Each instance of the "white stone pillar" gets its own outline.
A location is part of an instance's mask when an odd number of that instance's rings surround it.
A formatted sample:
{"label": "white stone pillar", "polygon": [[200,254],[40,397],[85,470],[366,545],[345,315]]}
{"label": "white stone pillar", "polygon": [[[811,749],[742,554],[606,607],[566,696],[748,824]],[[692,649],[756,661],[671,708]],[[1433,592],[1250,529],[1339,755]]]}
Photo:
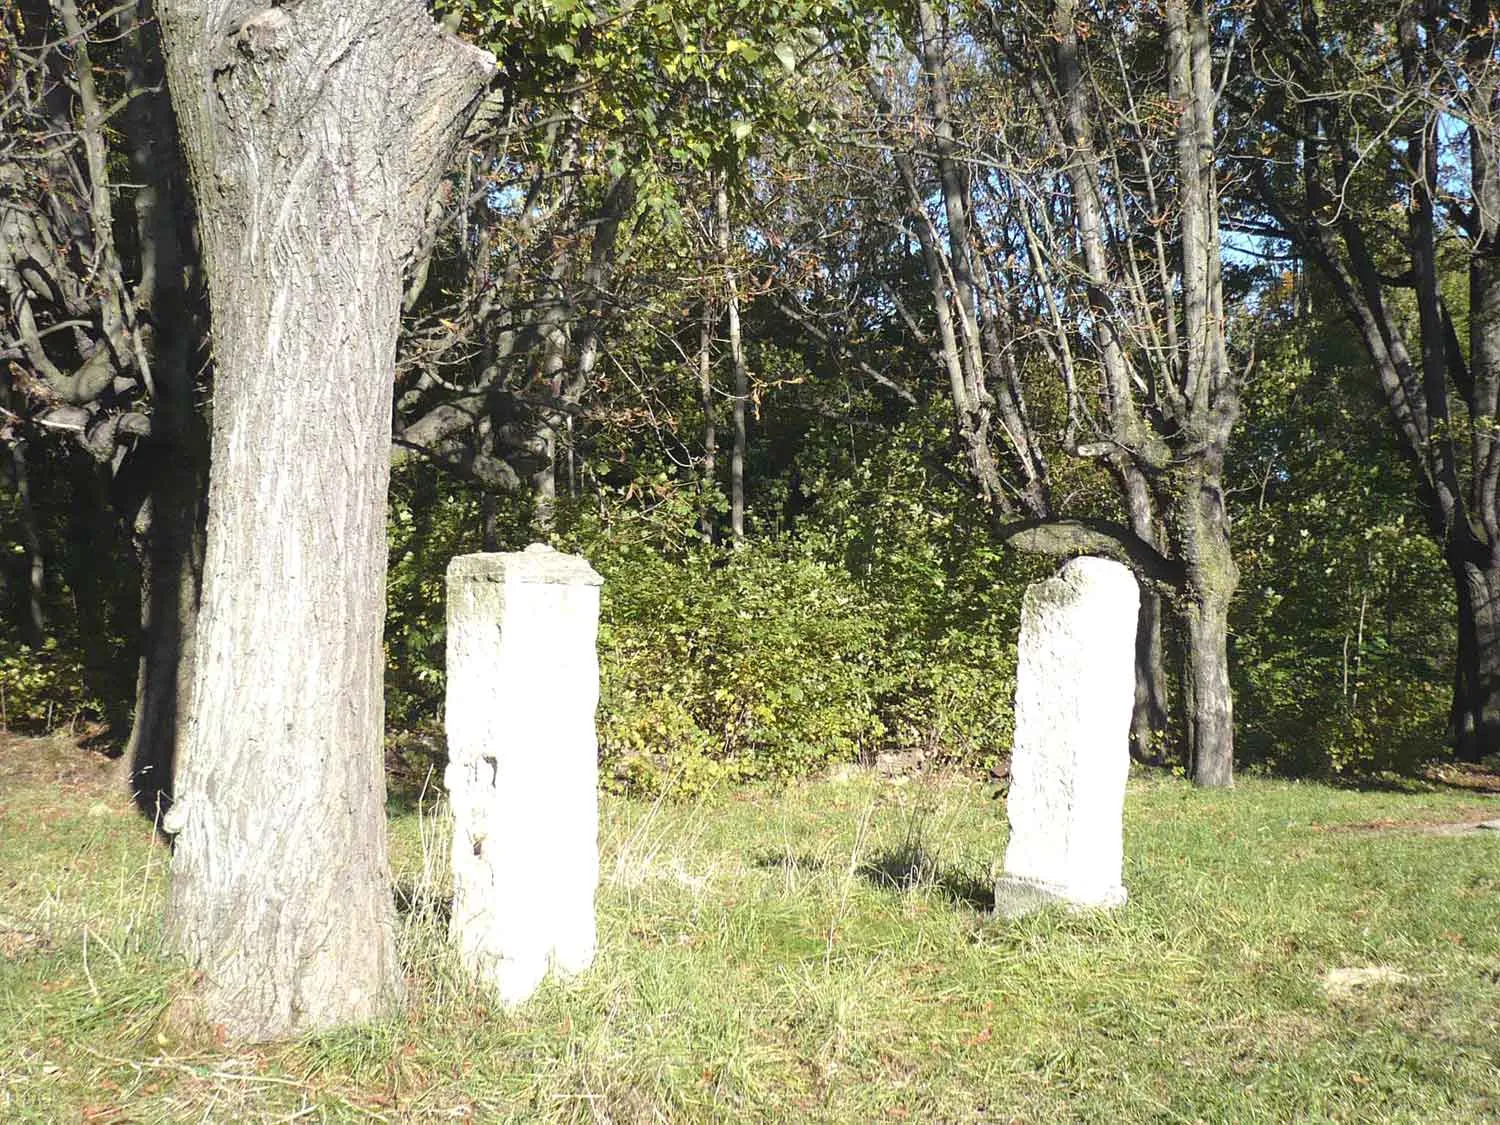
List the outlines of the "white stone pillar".
{"label": "white stone pillar", "polygon": [[1127,900],[1122,880],[1122,816],[1129,761],[1128,741],[1134,698],[1134,649],[1140,593],[1130,570],[1117,562],[1087,556],[1069,561],[1056,577],[1032,584],[1025,593],[1020,630],[1015,707],[1015,733],[1008,801],[1010,832],[1003,875],[995,887],[996,912],[1012,918],[1052,902],[1076,908],[1119,906]]}
{"label": "white stone pillar", "polygon": [[504,1004],[515,1005],[531,995],[550,967],[565,975],[589,967],[595,952],[594,896],[598,879],[597,750],[595,712],[598,699],[597,627],[601,579],[585,561],[538,543],[519,553],[475,554],[453,558],[448,569],[446,727],[449,761],[444,777],[454,818],[452,853],[454,896],[450,935],[466,968],[495,988]]}

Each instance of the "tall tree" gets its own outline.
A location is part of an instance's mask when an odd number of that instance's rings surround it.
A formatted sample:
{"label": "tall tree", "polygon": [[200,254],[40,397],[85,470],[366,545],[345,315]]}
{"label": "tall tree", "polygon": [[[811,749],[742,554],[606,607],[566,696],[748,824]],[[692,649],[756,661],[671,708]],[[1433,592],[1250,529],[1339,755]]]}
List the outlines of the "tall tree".
{"label": "tall tree", "polygon": [[[1239,383],[1229,361],[1220,255],[1216,146],[1218,83],[1212,46],[1219,6],[1167,0],[1159,16],[1120,28],[1108,6],[1068,0],[973,21],[966,7],[916,0],[909,54],[867,79],[885,152],[902,189],[902,237],[915,243],[929,292],[931,329],[917,325],[951,394],[956,439],[979,499],[992,512],[999,538],[1044,553],[1101,552],[1129,560],[1149,583],[1166,592],[1183,641],[1182,685],[1186,759],[1195,782],[1211,786],[1232,784],[1233,730],[1227,639],[1228,608],[1237,584],[1224,499],[1223,462],[1238,411]],[[1124,520],[1069,512],[1054,499],[1051,461],[1058,453],[1099,463],[1113,475]],[[1144,743],[1161,721],[1160,625],[1149,597],[1142,625],[1139,736]],[[1047,432],[1028,403],[1038,395],[1063,402],[1060,432]],[[1108,122],[1123,143],[1100,146],[1095,139]]]}
{"label": "tall tree", "polygon": [[1474,760],[1500,749],[1500,333],[1500,60],[1496,54],[1496,7],[1487,0],[1458,5],[1425,0],[1405,0],[1391,12],[1386,5],[1257,4],[1247,40],[1252,63],[1235,89],[1246,161],[1254,170],[1255,211],[1245,220],[1251,231],[1284,240],[1327,280],[1369,359],[1392,425],[1416,478],[1429,533],[1443,552],[1457,594],[1458,640],[1451,734],[1459,757]]}
{"label": "tall tree", "polygon": [[264,9],[239,0],[162,0],[167,73],[191,174],[210,295],[217,367],[203,599],[189,728],[168,828],[177,835],[168,915],[174,939],[201,973],[201,1014],[239,1038],[271,1038],[367,1019],[389,1011],[400,990],[385,836],[382,758],[382,634],[391,385],[402,298],[402,269],[418,251],[430,200],[494,66],[492,56],[440,31],[418,0],[314,0]]}
{"label": "tall tree", "polygon": [[[545,523],[564,474],[571,488],[601,463],[599,437],[633,416],[669,452],[668,462],[713,480],[713,460],[734,475],[731,445],[708,423],[688,442],[674,431],[680,390],[666,373],[691,369],[700,388],[695,404],[707,420],[717,400],[735,397],[748,424],[749,368],[742,393],[703,391],[703,359],[711,382],[720,320],[728,319],[726,255],[716,248],[719,237],[732,241],[736,265],[746,257],[743,234],[754,223],[750,163],[757,152],[806,137],[809,109],[799,93],[808,60],[830,54],[829,36],[861,33],[865,12],[841,0],[730,0],[710,19],[690,0],[648,4],[471,1],[463,4],[463,23],[505,63],[505,79],[472,130],[466,189],[450,200],[440,258],[408,297],[409,326],[400,366],[396,442],[495,492],[530,490],[537,523]],[[736,229],[716,223],[716,185],[723,186]],[[614,331],[638,333],[633,347],[609,348]],[[628,470],[617,460],[601,471],[616,477]],[[736,289],[750,291],[749,278],[736,274]]]}
{"label": "tall tree", "polygon": [[[1080,296],[1070,328],[1098,368],[1102,402],[1094,440],[1075,444],[1074,453],[1103,457],[1118,481],[1131,524],[1125,545],[1140,558],[1162,550],[1173,574],[1172,604],[1180,625],[1183,653],[1181,677],[1187,764],[1195,783],[1214,787],[1233,783],[1233,722],[1227,646],[1229,606],[1238,583],[1224,493],[1224,459],[1239,410],[1239,386],[1229,363],[1223,294],[1216,159],[1217,84],[1212,49],[1216,5],[1166,0],[1156,53],[1137,48],[1137,62],[1161,67],[1132,74],[1119,53],[1090,47],[1080,32],[1101,16],[1076,0],[1057,0],[1050,6],[1050,41],[1039,90],[1050,133],[1060,140],[1074,223],[1073,240],[1035,234],[1049,226],[1047,211],[1032,209],[1039,221],[1026,224],[1032,263],[1066,263],[1057,253],[1072,240],[1078,255],[1045,285],[1063,284]],[[1093,137],[1111,115],[1112,94],[1121,98],[1125,128],[1135,143],[1125,158],[1098,148]],[[1039,532],[1065,531],[1082,546],[1098,529],[1063,523]],[[1150,121],[1148,106],[1165,93],[1170,131]],[[1070,348],[1067,340],[1056,336],[1058,354]]]}

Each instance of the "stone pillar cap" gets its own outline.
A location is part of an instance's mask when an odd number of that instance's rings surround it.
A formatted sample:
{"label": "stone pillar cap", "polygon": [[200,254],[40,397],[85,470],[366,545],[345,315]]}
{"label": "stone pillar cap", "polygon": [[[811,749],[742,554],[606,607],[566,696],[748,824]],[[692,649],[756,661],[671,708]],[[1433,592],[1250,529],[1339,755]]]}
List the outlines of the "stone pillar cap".
{"label": "stone pillar cap", "polygon": [[454,557],[447,568],[448,580],[494,581],[499,582],[509,579],[524,582],[601,586],[604,580],[583,557],[559,552],[546,543],[534,543],[521,552],[476,553]]}
{"label": "stone pillar cap", "polygon": [[1137,585],[1134,573],[1123,563],[1102,557],[1085,555],[1070,559],[1059,569],[1058,577],[1077,580],[1073,576],[1086,575],[1089,581],[1114,583],[1123,586],[1127,584],[1133,587]]}

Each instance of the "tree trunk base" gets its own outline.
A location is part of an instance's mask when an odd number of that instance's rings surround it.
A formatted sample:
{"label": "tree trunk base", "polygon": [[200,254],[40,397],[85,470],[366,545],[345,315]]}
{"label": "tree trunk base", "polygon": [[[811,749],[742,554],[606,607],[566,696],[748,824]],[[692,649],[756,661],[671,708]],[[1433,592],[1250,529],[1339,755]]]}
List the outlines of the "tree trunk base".
{"label": "tree trunk base", "polygon": [[1454,560],[1450,555],[1450,569],[1455,581],[1458,605],[1459,630],[1453,705],[1451,715],[1451,736],[1455,757],[1464,762],[1479,762],[1491,754],[1500,753],[1500,568],[1478,564],[1466,558]]}

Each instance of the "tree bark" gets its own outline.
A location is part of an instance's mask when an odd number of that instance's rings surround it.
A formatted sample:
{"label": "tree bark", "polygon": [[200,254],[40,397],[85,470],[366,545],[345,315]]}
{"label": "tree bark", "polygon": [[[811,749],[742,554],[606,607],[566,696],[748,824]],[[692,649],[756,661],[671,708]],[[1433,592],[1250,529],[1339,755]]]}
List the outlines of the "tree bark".
{"label": "tree bark", "polygon": [[[534,439],[534,449],[540,457],[540,465],[531,476],[533,523],[540,532],[550,533],[555,527],[557,484],[556,467],[559,429],[563,426],[563,416],[555,411],[542,408]],[[547,329],[543,346],[542,375],[543,393],[553,399],[560,398],[563,373],[566,362],[567,333],[560,312],[559,319]],[[562,299],[558,296],[558,304],[561,308]]]}
{"label": "tree bark", "polygon": [[1162,596],[1150,586],[1142,585],[1135,651],[1136,686],[1131,729],[1132,756],[1138,761],[1155,765],[1164,764],[1163,742],[1169,717],[1167,685],[1163,649]]}
{"label": "tree bark", "polygon": [[1239,388],[1230,371],[1225,330],[1214,145],[1217,98],[1211,52],[1211,13],[1184,0],[1166,0],[1169,91],[1179,110],[1175,143],[1181,237],[1181,373],[1179,419],[1193,451],[1177,455],[1186,465],[1175,473],[1167,532],[1188,573],[1184,602],[1186,661],[1184,685],[1188,765],[1195,785],[1226,788],[1233,784],[1234,738],[1227,649],[1228,607],[1238,585],[1238,571],[1230,550],[1229,523],[1222,482],[1224,455],[1240,409]]}
{"label": "tree bark", "polygon": [[372,1019],[391,1012],[400,992],[384,820],[382,648],[391,395],[404,266],[419,244],[426,207],[495,63],[489,55],[441,32],[417,0],[314,0],[257,10],[235,0],[164,0],[161,9],[169,82],[191,173],[212,310],[216,368],[204,582],[190,714],[173,807],[163,826],[176,836],[168,917],[172,937],[200,974],[187,1008],[239,1040],[265,1040]]}
{"label": "tree bark", "polygon": [[149,497],[137,521],[137,547],[141,570],[140,651],[136,683],[134,718],[123,756],[131,796],[142,813],[157,821],[170,807],[183,729],[190,707],[203,560],[202,511],[204,482],[201,463],[179,445],[171,445],[159,451]]}
{"label": "tree bark", "polygon": [[715,316],[712,300],[705,296],[700,318],[698,351],[696,357],[700,405],[702,416],[702,435],[704,450],[701,468],[700,533],[704,541],[711,544],[714,540],[714,511],[710,499],[715,489],[717,468],[717,436],[711,351],[713,326]]}
{"label": "tree bark", "polygon": [[1184,633],[1183,687],[1185,703],[1184,716],[1189,757],[1188,768],[1193,782],[1200,787],[1233,787],[1233,713],[1227,647],[1228,598],[1211,592],[1195,590],[1183,607]]}
{"label": "tree bark", "polygon": [[134,719],[124,755],[129,767],[129,790],[141,811],[155,819],[169,808],[183,720],[189,714],[202,558],[197,516],[200,497],[195,476],[187,474],[186,487],[163,480],[153,492],[150,520],[142,553],[141,610],[141,646],[136,687]]}
{"label": "tree bark", "polygon": [[[1136,683],[1131,729],[1131,755],[1141,762],[1160,764],[1164,760],[1162,742],[1168,719],[1168,695],[1162,647],[1162,595],[1154,583],[1141,583],[1135,658]],[[1146,477],[1129,458],[1117,456],[1114,460],[1115,474],[1127,508],[1132,532],[1144,542],[1161,549],[1155,507]]]}
{"label": "tree bark", "polygon": [[731,270],[731,286],[728,297],[729,335],[734,371],[732,414],[733,442],[731,453],[730,478],[731,489],[730,506],[731,538],[736,547],[742,545],[745,539],[746,497],[745,473],[747,449],[748,377],[740,326],[738,295],[733,286]]}
{"label": "tree bark", "polygon": [[1490,559],[1480,560],[1449,551],[1449,566],[1455,581],[1458,605],[1458,646],[1452,714],[1452,737],[1456,757],[1465,761],[1479,761],[1500,746],[1500,569]]}
{"label": "tree bark", "polygon": [[1177,603],[1183,646],[1183,680],[1185,756],[1191,780],[1201,787],[1229,787],[1233,785],[1233,709],[1228,656],[1228,610],[1238,585],[1239,572],[1230,550],[1229,523],[1218,473],[1202,469],[1184,471],[1173,489],[1178,500],[1168,513],[1168,532],[1176,557],[1184,561],[1185,577]]}

